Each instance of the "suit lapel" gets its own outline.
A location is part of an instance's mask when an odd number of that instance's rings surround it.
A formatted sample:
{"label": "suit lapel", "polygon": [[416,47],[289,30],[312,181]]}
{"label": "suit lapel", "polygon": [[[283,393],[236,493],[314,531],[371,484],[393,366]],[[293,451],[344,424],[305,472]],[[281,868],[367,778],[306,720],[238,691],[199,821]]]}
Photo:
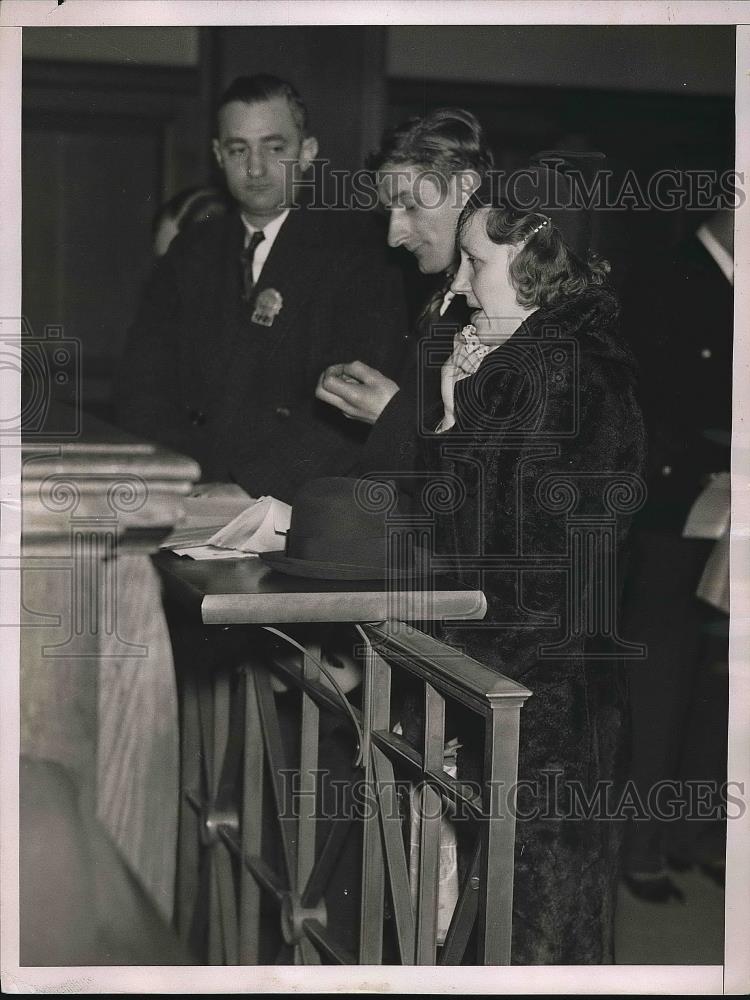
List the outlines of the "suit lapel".
{"label": "suit lapel", "polygon": [[262,337],[265,343],[264,359],[274,355],[291,335],[301,335],[304,330],[304,324],[301,320],[301,312],[317,280],[319,255],[315,252],[320,243],[316,235],[312,217],[307,209],[301,207],[291,210],[280,230],[261,272],[255,291],[255,301],[265,291],[273,290],[281,295],[282,307],[269,326],[253,321],[254,305],[249,305],[250,319],[244,335]]}
{"label": "suit lapel", "polygon": [[186,304],[185,323],[180,346],[180,362],[188,389],[188,397],[203,408],[218,394],[225,381],[227,368],[237,330],[237,316],[233,304],[239,293],[239,268],[237,261],[242,244],[244,229],[238,213],[221,221],[221,226],[204,242],[197,244],[199,250],[189,260],[189,268],[182,277]]}
{"label": "suit lapel", "polygon": [[[228,223],[225,237],[214,261],[206,264],[217,272],[211,291],[218,298],[213,302],[201,302],[207,318],[202,327],[209,330],[214,323],[218,327],[212,334],[213,351],[210,360],[204,352],[203,385],[208,387],[210,411],[225,413],[242,407],[255,378],[269,371],[269,363],[283,345],[288,353],[310,347],[306,339],[307,329],[303,312],[311,291],[319,280],[321,241],[312,217],[303,207],[291,211],[281,228],[260,274],[253,302],[245,303],[241,298],[240,255],[244,240],[245,229],[238,212]],[[254,302],[264,289],[277,291],[282,296],[282,307],[270,326],[253,321]]]}
{"label": "suit lapel", "polygon": [[197,395],[208,407],[210,412],[215,401],[221,402],[226,390],[228,375],[232,370],[232,359],[238,339],[242,335],[243,317],[241,310],[240,254],[243,246],[245,230],[238,212],[225,219],[226,225],[217,241],[207,248],[206,258],[203,263],[204,275],[196,275],[195,293],[200,293],[195,302],[195,335],[193,369],[201,386]]}

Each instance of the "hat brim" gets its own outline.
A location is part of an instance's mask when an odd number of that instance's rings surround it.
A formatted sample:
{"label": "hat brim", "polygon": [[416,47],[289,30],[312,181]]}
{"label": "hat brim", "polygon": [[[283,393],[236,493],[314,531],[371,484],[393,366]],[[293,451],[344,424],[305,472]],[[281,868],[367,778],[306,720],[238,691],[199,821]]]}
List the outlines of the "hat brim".
{"label": "hat brim", "polygon": [[287,556],[284,551],[259,553],[259,558],[274,570],[293,576],[329,580],[344,580],[381,581],[394,578],[401,579],[423,575],[426,567],[420,565],[404,569],[390,569],[384,570],[383,566],[366,566],[299,559]]}

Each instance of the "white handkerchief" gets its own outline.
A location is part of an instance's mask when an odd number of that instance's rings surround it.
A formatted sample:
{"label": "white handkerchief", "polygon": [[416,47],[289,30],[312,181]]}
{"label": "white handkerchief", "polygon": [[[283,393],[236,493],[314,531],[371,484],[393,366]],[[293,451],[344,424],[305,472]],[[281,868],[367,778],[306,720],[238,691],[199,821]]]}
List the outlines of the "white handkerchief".
{"label": "white handkerchief", "polygon": [[262,497],[209,539],[208,544],[219,547],[254,553],[274,551],[284,548],[284,535],[289,529],[291,514],[291,506],[272,497]]}
{"label": "white handkerchief", "polygon": [[684,538],[720,539],[729,528],[731,501],[730,475],[727,471],[713,475],[710,482],[696,499],[692,506],[682,532]]}

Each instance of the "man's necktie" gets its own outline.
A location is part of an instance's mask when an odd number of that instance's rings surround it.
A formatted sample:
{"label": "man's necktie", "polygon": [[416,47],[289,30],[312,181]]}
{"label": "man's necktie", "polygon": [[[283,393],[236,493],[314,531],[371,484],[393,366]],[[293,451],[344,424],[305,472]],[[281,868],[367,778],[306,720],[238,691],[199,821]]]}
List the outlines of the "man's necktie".
{"label": "man's necktie", "polygon": [[430,325],[440,317],[440,310],[450,286],[453,276],[448,275],[433,293],[425,304],[418,317],[416,322],[416,326],[419,336],[429,335],[430,329]]}
{"label": "man's necktie", "polygon": [[253,276],[253,263],[256,249],[265,238],[264,232],[261,230],[252,233],[249,243],[243,250],[241,255],[243,288],[243,296],[244,301],[249,302],[252,296],[252,292],[255,284]]}

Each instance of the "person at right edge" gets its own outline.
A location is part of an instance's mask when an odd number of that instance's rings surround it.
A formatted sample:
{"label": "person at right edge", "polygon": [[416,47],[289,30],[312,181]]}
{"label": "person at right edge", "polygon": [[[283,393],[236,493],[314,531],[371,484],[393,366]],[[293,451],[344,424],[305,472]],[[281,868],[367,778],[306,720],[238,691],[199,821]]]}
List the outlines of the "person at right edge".
{"label": "person at right edge", "polygon": [[[693,504],[716,473],[728,473],[730,459],[733,315],[733,210],[725,204],[669,255],[649,254],[632,278],[624,298],[623,326],[640,361],[642,399],[649,435],[648,500],[635,522],[623,613],[623,636],[646,645],[646,659],[628,664],[632,725],[631,780],[646,811],[630,823],[626,844],[625,877],[629,890],[637,897],[657,904],[684,897],[670,872],[697,866],[716,883],[724,884],[725,832],[721,786],[726,779],[728,689],[726,617],[695,596],[713,543],[706,538],[682,536]],[[694,813],[687,782],[708,781],[715,788],[711,804],[712,817],[675,819],[655,814],[653,790],[662,782],[674,782],[671,794],[681,808]]]}

